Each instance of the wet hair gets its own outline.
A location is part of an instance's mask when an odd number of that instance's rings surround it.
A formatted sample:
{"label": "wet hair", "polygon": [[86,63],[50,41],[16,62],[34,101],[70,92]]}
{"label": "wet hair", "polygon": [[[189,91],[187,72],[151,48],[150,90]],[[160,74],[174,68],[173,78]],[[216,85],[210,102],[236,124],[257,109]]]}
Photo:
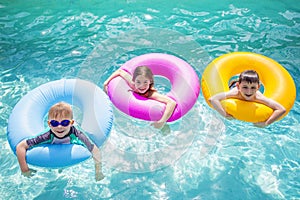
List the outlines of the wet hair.
{"label": "wet hair", "polygon": [[144,93],[143,94],[139,93],[138,94],[145,97],[149,97],[154,93],[152,92],[156,91],[154,87],[154,76],[150,68],[146,66],[139,66],[135,68],[132,79],[134,80],[132,81],[135,81],[136,77],[140,75],[144,76],[150,80],[150,82],[149,89]]}
{"label": "wet hair", "polygon": [[71,119],[73,118],[73,114],[72,109],[70,105],[64,102],[60,102],[55,104],[49,109],[48,116],[48,118],[71,118]]}
{"label": "wet hair", "polygon": [[259,76],[257,72],[253,70],[246,70],[242,72],[239,77],[239,81],[237,82],[242,83],[240,82],[245,81],[249,83],[256,83],[260,84]]}

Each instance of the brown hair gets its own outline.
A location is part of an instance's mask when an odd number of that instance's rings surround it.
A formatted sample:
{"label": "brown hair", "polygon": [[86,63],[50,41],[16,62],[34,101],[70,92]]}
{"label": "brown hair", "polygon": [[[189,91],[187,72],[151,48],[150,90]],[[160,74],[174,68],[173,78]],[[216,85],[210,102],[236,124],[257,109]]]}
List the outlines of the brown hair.
{"label": "brown hair", "polygon": [[260,83],[259,78],[259,76],[256,71],[252,70],[246,70],[242,72],[239,77],[239,83],[242,83],[240,82],[245,81],[249,83],[258,83],[258,84]]}
{"label": "brown hair", "polygon": [[70,105],[64,102],[61,102],[54,104],[50,109],[48,113],[48,118],[71,118],[71,119],[73,118],[73,114],[72,109]]}
{"label": "brown hair", "polygon": [[150,79],[151,83],[154,83],[153,74],[151,70],[151,69],[146,66],[139,66],[135,68],[133,75],[133,80],[134,82],[137,76],[142,75],[149,79]]}
{"label": "brown hair", "polygon": [[136,77],[140,75],[144,76],[150,80],[150,82],[149,89],[144,93],[143,94],[139,93],[138,94],[140,95],[148,98],[149,97],[153,94],[154,91],[156,91],[154,87],[154,76],[150,68],[146,66],[138,66],[134,71],[132,80],[135,81]]}

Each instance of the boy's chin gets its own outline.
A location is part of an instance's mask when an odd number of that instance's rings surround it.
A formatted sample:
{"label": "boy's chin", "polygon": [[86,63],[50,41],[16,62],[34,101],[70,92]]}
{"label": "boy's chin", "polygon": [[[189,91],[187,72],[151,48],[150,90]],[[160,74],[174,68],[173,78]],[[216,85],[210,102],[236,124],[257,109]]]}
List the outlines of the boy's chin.
{"label": "boy's chin", "polygon": [[244,96],[244,99],[247,101],[253,101],[254,99],[254,97],[253,96],[247,97],[249,96]]}
{"label": "boy's chin", "polygon": [[63,133],[61,133],[53,132],[56,137],[60,139],[65,137],[67,134]]}

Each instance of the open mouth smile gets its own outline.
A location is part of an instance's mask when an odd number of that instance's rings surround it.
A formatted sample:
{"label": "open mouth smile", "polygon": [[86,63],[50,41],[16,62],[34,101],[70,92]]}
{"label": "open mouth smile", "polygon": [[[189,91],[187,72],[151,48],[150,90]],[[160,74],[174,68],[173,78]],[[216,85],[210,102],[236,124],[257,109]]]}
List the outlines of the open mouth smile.
{"label": "open mouth smile", "polygon": [[55,131],[60,134],[65,132],[63,131]]}

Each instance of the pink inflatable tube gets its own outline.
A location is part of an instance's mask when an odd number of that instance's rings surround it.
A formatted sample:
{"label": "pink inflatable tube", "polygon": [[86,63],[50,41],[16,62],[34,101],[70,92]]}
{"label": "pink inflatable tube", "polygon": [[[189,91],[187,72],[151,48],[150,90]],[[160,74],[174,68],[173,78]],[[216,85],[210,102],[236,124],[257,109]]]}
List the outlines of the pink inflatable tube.
{"label": "pink inflatable tube", "polygon": [[[189,64],[183,60],[172,55],[157,53],[152,53],[138,56],[126,62],[121,68],[128,72],[132,75],[137,66],[148,66],[152,71],[155,76],[162,76],[168,79],[172,86],[170,92],[165,94],[177,102],[177,104],[175,109],[168,122],[174,121],[185,115],[194,105],[198,97],[200,90],[199,80],[197,74]],[[108,95],[115,106],[124,113],[136,118],[151,121],[158,121],[163,115],[165,108],[165,104],[154,100],[143,97],[131,91],[127,83],[120,77],[116,77],[108,83]]]}

